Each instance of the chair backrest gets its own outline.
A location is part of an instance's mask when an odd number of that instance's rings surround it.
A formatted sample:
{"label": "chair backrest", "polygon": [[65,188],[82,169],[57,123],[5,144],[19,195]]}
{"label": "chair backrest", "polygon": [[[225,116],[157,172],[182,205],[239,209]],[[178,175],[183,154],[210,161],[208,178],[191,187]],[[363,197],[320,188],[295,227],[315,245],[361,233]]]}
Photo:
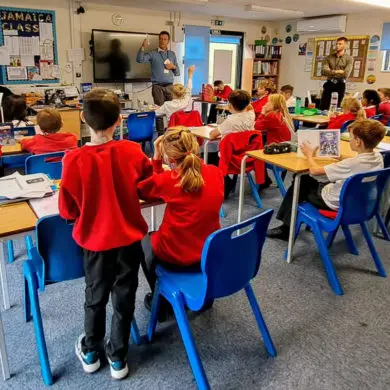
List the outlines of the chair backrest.
{"label": "chair backrest", "polygon": [[47,174],[51,179],[56,180],[61,179],[62,175],[62,159],[64,156],[65,152],[58,152],[29,156],[25,161],[25,174],[42,173]]}
{"label": "chair backrest", "polygon": [[357,224],[371,219],[377,211],[380,205],[381,198],[386,182],[390,175],[390,168],[385,168],[385,169],[356,174],[345,181],[340,196],[340,206],[338,216],[336,220],[337,223],[348,224]]}
{"label": "chair backrest", "polygon": [[340,132],[342,133],[347,131],[349,125],[353,123],[356,120],[349,120],[345,122],[344,122],[342,126],[341,127]]}
{"label": "chair backrest", "polygon": [[134,113],[129,115],[127,121],[128,135],[128,139],[136,142],[149,141],[153,139],[154,128],[155,124],[155,117],[156,115],[154,111],[150,112]]}
{"label": "chair backrest", "polygon": [[368,119],[371,119],[380,121],[382,119],[383,115],[384,114],[377,114],[372,116]]}
{"label": "chair backrest", "polygon": [[390,168],[390,151],[384,151],[380,153],[382,154],[384,161],[384,168]]}
{"label": "chair backrest", "polygon": [[36,227],[37,247],[38,251],[44,262],[44,266],[43,279],[45,284],[53,283],[80,278],[84,276],[83,259],[83,251],[76,243],[72,237],[73,225],[68,223],[58,215],[54,215],[41,218],[38,221]]}
{"label": "chair backrest", "polygon": [[26,126],[24,127],[14,127],[12,131],[13,131],[14,138],[16,136],[33,136],[36,134],[35,130],[35,126]]}
{"label": "chair backrest", "polygon": [[203,126],[203,124],[201,116],[199,112],[195,110],[191,110],[193,111],[184,112],[186,111],[180,111],[176,112],[171,116],[168,127],[181,126],[192,127]]}
{"label": "chair backrest", "polygon": [[[256,276],[260,265],[262,248],[265,240],[267,229],[273,213],[272,208],[241,223],[221,229],[211,235],[207,238],[203,249],[201,263],[202,271],[207,281],[206,299],[212,299],[227,296],[233,294],[246,286],[252,278]],[[239,229],[243,229],[250,226],[249,230],[238,235],[233,236]]]}

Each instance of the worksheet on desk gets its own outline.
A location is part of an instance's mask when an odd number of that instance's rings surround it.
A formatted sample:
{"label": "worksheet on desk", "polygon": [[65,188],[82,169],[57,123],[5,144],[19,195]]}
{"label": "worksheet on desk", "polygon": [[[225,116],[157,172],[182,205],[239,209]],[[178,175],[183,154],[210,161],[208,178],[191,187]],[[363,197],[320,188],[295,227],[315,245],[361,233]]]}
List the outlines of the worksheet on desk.
{"label": "worksheet on desk", "polygon": [[59,192],[60,191],[57,191],[51,196],[39,199],[33,199],[29,201],[29,203],[34,212],[38,218],[41,218],[46,216],[59,214],[58,200]]}

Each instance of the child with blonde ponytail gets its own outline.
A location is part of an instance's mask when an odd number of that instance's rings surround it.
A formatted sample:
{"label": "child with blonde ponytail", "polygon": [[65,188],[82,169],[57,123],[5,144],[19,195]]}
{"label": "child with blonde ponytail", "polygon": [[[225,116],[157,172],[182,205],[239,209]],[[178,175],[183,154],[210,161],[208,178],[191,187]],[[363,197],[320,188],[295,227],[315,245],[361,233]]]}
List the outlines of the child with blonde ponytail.
{"label": "child with blonde ponytail", "polygon": [[362,120],[366,119],[366,114],[359,100],[351,96],[347,96],[342,100],[341,106],[343,113],[338,115],[334,114],[330,119],[328,125],[328,129],[341,129],[342,125],[346,122],[350,120]]}
{"label": "child with blonde ponytail", "polygon": [[[155,151],[152,163],[154,171],[154,175],[139,183],[138,187],[140,198],[150,201],[161,200],[166,204],[163,220],[158,231],[152,233],[144,239],[143,246],[145,254],[145,260],[142,265],[146,277],[153,293],[156,279],[155,272],[156,263],[160,262],[170,268],[199,268],[203,246],[207,236],[220,228],[219,213],[224,197],[224,182],[222,174],[216,166],[210,165],[205,165],[199,156],[199,147],[196,139],[185,126],[169,128],[166,133],[155,141]],[[152,294],[148,294],[145,298],[145,306],[150,310],[152,299]],[[172,169],[163,170],[163,161]],[[165,303],[160,310],[167,308]]]}

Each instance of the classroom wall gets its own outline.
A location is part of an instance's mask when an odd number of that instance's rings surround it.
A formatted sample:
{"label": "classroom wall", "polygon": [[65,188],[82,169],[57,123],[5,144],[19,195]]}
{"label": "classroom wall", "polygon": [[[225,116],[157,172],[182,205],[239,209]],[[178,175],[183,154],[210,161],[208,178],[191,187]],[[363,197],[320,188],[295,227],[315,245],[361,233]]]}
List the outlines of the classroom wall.
{"label": "classroom wall", "polygon": [[[63,71],[67,60],[66,50],[72,47],[72,41],[75,48],[81,46],[85,48],[86,58],[82,67],[82,78],[74,81],[83,82],[93,82],[93,74],[92,60],[89,56],[89,42],[92,28],[157,33],[163,30],[169,30],[167,23],[170,19],[170,12],[144,10],[135,8],[114,6],[110,4],[105,5],[88,2],[82,3],[87,13],[79,15],[71,14],[70,9],[71,0],[39,0],[35,2],[19,1],[15,2],[7,0],[4,5],[25,8],[49,9],[56,11],[57,29],[57,40],[60,66],[62,71],[62,82],[73,82],[73,74]],[[234,19],[225,19],[225,24],[221,29],[235,31],[240,31],[246,33],[246,42],[251,44],[256,39],[263,35],[260,30],[262,26],[267,26],[268,32],[272,37],[276,23],[254,21]],[[203,26],[210,26],[211,16],[188,14],[183,13],[181,19],[181,24],[189,24]],[[113,14],[120,14],[125,20],[120,27],[114,25],[112,21]],[[149,90],[136,95],[143,100],[151,101],[151,94]],[[133,91],[140,91],[146,87],[145,83],[138,83],[133,86]],[[120,85],[106,85],[109,87],[124,88]],[[180,47],[176,47],[178,51],[182,51]]]}
{"label": "classroom wall", "polygon": [[[298,43],[284,44],[282,49],[281,74],[280,85],[289,84],[293,85],[295,88],[294,94],[298,96],[306,96],[307,89],[318,92],[324,81],[316,80],[311,80],[311,72],[304,72],[305,56],[298,56],[298,44],[306,42],[308,38],[316,37],[333,36],[338,34],[331,34],[321,33],[319,34],[301,35]],[[390,21],[389,12],[373,12],[369,14],[356,14],[348,15],[347,22],[347,31],[338,35],[377,35],[381,36],[382,30],[382,23]],[[359,83],[347,83],[347,90],[353,93],[357,91],[362,92],[368,88],[375,89],[386,86],[390,87],[390,74],[385,72],[381,72],[383,56],[383,52],[378,52],[376,67],[376,83],[369,85],[366,81]],[[278,30],[280,38],[284,38],[288,35],[293,35],[296,31],[296,21],[284,22],[279,24]],[[289,22],[293,27],[292,33],[288,34],[285,31],[285,27]],[[367,64],[366,66],[366,77],[367,75]]]}

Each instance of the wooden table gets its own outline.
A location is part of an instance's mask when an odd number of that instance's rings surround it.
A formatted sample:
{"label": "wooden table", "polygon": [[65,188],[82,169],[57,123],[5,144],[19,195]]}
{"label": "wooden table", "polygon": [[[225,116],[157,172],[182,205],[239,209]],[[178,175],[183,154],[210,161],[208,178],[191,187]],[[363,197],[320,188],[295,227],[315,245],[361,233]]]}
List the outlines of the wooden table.
{"label": "wooden table", "polygon": [[204,163],[207,164],[208,160],[208,145],[212,140],[219,141],[220,137],[215,139],[211,139],[210,136],[210,132],[217,127],[213,126],[201,126],[197,127],[190,127],[189,129],[194,136],[201,138],[205,141],[204,144]]}
{"label": "wooden table", "polygon": [[26,152],[22,150],[21,145],[19,142],[14,143],[16,144],[10,145],[4,145],[2,146],[2,150],[3,156],[15,154],[27,153]]}
{"label": "wooden table", "polygon": [[328,116],[320,115],[306,116],[302,115],[292,115],[292,119],[297,121],[310,123],[318,125],[328,124],[329,120],[329,118]]}
{"label": "wooden table", "polygon": [[[239,194],[238,223],[242,222],[241,221],[244,199],[244,182],[246,167],[246,161],[248,157],[252,157],[256,159],[264,161],[266,163],[272,164],[289,171],[295,174],[292,209],[290,227],[288,247],[287,262],[290,263],[292,258],[292,250],[294,241],[296,217],[297,215],[298,199],[301,177],[303,175],[309,173],[309,165],[307,159],[304,157],[298,157],[297,152],[274,155],[264,154],[263,150],[259,150],[257,151],[247,152],[241,163],[240,189]],[[331,158],[322,159],[316,158],[317,165],[324,166],[339,161]]]}

